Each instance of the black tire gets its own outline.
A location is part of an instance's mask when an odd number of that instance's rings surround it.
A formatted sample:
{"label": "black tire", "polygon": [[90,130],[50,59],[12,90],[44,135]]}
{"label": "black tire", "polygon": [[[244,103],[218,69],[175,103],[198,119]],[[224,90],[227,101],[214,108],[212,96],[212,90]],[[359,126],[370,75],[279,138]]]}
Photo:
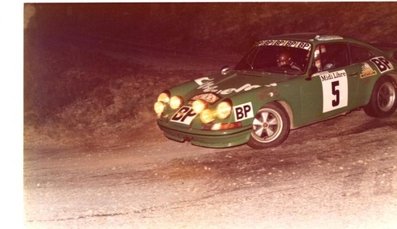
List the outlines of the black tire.
{"label": "black tire", "polygon": [[290,129],[290,123],[289,118],[286,113],[284,109],[279,104],[273,103],[265,106],[258,111],[254,118],[250,139],[247,143],[250,147],[257,149],[272,147],[279,145],[288,137]]}
{"label": "black tire", "polygon": [[396,88],[394,82],[390,78],[386,77],[381,77],[376,83],[373,89],[369,103],[363,108],[366,114],[372,117],[386,117],[391,115],[395,112],[397,105],[397,93]]}

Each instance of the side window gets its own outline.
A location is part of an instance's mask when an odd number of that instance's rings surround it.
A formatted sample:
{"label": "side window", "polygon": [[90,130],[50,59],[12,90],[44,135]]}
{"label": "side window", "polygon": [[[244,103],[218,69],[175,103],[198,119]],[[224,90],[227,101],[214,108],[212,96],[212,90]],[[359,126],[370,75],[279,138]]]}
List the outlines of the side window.
{"label": "side window", "polygon": [[352,45],[353,46],[350,46],[351,57],[352,59],[352,63],[357,63],[366,61],[375,56],[371,52],[371,51],[366,48]]}
{"label": "side window", "polygon": [[336,43],[332,44],[323,44],[319,45],[316,47],[314,55],[315,55],[315,59],[314,64],[318,71],[324,71],[342,67],[349,65],[348,50],[347,45],[345,44],[339,43]]}
{"label": "side window", "polygon": [[262,47],[263,48],[258,49],[258,51],[253,61],[252,66],[253,64],[253,69],[264,69],[270,64],[268,63],[272,61],[271,59],[271,55],[270,55],[265,51],[269,51],[268,50]]}

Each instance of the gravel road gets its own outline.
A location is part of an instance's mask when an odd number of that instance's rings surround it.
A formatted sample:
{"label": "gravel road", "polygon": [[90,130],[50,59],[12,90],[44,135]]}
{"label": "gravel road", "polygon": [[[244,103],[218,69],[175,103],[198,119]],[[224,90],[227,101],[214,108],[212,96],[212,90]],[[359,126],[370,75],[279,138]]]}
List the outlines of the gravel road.
{"label": "gravel road", "polygon": [[179,143],[166,139],[154,123],[145,126],[131,137],[131,141],[116,147],[96,149],[89,148],[35,147],[25,149],[24,162],[24,194],[26,227],[31,228],[397,228],[397,220],[397,113],[386,119],[375,119],[368,117],[360,110],[347,115],[292,131],[289,138],[281,146],[266,150],[254,150],[244,146],[227,149],[210,149],[193,146],[188,143]]}

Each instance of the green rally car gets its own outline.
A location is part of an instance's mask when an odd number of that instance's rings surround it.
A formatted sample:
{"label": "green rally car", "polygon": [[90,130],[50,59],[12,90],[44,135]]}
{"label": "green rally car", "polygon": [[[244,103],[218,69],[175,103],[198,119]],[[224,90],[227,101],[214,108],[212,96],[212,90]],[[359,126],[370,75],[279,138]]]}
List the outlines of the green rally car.
{"label": "green rally car", "polygon": [[352,39],[333,35],[293,34],[272,37],[258,42],[252,48],[233,69],[225,68],[217,75],[205,76],[164,91],[159,96],[154,106],[158,125],[167,138],[182,142],[187,140],[195,145],[218,148],[247,144],[254,148],[272,147],[281,144],[288,136],[290,130],[337,116],[362,107],[367,114],[374,117],[384,117],[392,115],[396,109],[397,65],[394,51],[384,51],[368,44]]}

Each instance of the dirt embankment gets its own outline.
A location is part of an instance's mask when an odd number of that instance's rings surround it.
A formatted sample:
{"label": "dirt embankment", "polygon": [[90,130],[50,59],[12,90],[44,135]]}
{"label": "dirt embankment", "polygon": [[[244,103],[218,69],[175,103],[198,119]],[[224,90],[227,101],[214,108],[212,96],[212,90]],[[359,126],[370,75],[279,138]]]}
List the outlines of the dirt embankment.
{"label": "dirt embankment", "polygon": [[[192,56],[179,53],[168,53],[158,49],[136,46],[126,51],[119,51],[125,47],[130,47],[128,43],[118,43],[114,45],[91,48],[78,47],[63,40],[57,40],[45,50],[41,50],[36,47],[29,47],[29,51],[35,51],[37,58],[33,61],[28,61],[25,78],[26,89],[30,95],[25,97],[25,147],[33,147],[41,145],[83,145],[88,146],[103,145],[107,146],[122,143],[131,139],[131,135],[144,126],[153,126],[155,122],[155,115],[153,109],[153,105],[158,95],[164,90],[170,87],[219,70],[222,62],[222,57],[214,61],[215,57]],[[78,44],[87,37],[72,36]],[[230,61],[230,57],[224,58]]]}

